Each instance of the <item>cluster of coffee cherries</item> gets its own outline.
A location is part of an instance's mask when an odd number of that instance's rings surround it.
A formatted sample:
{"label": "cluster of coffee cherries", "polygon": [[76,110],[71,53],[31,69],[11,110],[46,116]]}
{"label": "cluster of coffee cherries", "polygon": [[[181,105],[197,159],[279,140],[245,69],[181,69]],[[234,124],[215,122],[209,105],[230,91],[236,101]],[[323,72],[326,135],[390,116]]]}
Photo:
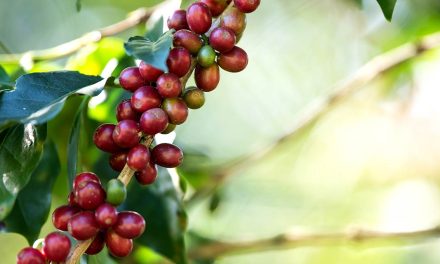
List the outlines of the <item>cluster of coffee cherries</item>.
{"label": "cluster of coffee cherries", "polygon": [[43,264],[47,261],[56,262],[65,262],[71,250],[71,242],[68,236],[61,231],[68,232],[75,240],[82,241],[93,239],[85,253],[89,255],[94,255],[99,253],[106,245],[110,253],[116,257],[124,257],[130,254],[133,247],[133,243],[132,239],[139,237],[145,230],[145,220],[140,214],[130,211],[117,212],[116,206],[120,205],[126,198],[126,192],[124,184],[116,179],[110,181],[107,186],[107,190],[105,190],[96,174],[90,172],[86,172],[77,175],[74,180],[73,185],[73,189],[68,198],[68,204],[59,207],[52,213],[52,220],[53,224],[59,231],[53,232],[46,236],[41,250],[29,247],[22,250],[18,255],[18,264],[25,264],[29,263],[38,264]]}

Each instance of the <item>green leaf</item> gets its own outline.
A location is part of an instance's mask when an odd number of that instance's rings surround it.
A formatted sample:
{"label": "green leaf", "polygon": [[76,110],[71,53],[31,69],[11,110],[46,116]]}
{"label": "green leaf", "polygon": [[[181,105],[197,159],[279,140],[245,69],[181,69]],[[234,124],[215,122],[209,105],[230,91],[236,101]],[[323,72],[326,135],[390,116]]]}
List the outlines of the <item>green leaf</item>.
{"label": "green leaf", "polygon": [[14,85],[10,80],[10,78],[9,76],[1,65],[0,66],[0,92],[7,90],[12,90]]}
{"label": "green leaf", "polygon": [[48,121],[59,113],[62,108],[67,97],[74,94],[78,94],[95,95],[101,92],[107,81],[98,76],[94,76],[84,75],[77,72],[62,71],[57,72],[35,73],[24,75],[18,78],[15,90],[0,94],[0,129],[15,123],[26,123],[30,122],[39,124]]}
{"label": "green leaf", "polygon": [[145,37],[151,41],[157,41],[163,34],[163,28],[164,20],[162,16],[153,26],[153,27],[146,32]]}
{"label": "green leaf", "polygon": [[91,255],[87,256],[87,264],[117,264],[117,262],[110,256],[106,247],[104,247],[104,248],[99,254],[95,255]]}
{"label": "green leaf", "polygon": [[181,9],[185,9],[191,4],[195,1],[193,0],[182,0],[181,3],[180,9],[181,7]]}
{"label": "green leaf", "polygon": [[385,17],[388,21],[391,21],[393,14],[393,13],[397,0],[377,0],[380,6]]}
{"label": "green leaf", "polygon": [[13,209],[10,214],[5,220],[6,228],[6,232],[13,232],[21,234],[27,239],[30,244],[37,239],[42,227],[46,221],[50,211],[51,199],[51,191],[56,179],[60,172],[60,163],[55,145],[52,141],[48,141],[44,146],[43,156],[38,166],[32,174],[29,182],[23,190],[19,194]]}
{"label": "green leaf", "polygon": [[82,5],[81,4],[81,0],[76,0],[76,8],[77,12],[80,12],[81,10]]}
{"label": "green leaf", "polygon": [[0,220],[3,220],[10,212],[17,196],[19,192],[29,181],[31,174],[37,166],[39,162],[43,148],[43,143],[46,137],[46,125],[34,126],[29,124],[12,127],[3,132],[0,141],[0,173],[1,177],[0,186]]}
{"label": "green leaf", "polygon": [[166,63],[167,58],[169,54],[172,43],[172,31],[167,31],[156,41],[151,41],[143,37],[139,36],[131,37],[124,45],[127,54],[136,58],[144,61],[149,64],[153,65],[155,67],[164,71],[168,71]]}

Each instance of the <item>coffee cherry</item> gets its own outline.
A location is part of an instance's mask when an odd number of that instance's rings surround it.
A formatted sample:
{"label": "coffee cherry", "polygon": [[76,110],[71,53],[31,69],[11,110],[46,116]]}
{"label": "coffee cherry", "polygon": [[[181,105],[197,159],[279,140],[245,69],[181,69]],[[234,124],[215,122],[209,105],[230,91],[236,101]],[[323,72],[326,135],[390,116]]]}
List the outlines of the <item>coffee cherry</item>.
{"label": "coffee cherry", "polygon": [[237,8],[233,7],[225,11],[225,13],[221,16],[220,21],[220,25],[221,27],[225,27],[230,29],[234,32],[237,37],[237,43],[238,41],[238,36],[242,35],[246,27],[247,20],[246,19],[246,14],[240,12]]}
{"label": "coffee cherry", "polygon": [[162,108],[167,114],[169,119],[170,123],[178,125],[184,123],[186,120],[188,116],[188,108],[183,100],[179,98],[167,98],[163,101]]}
{"label": "coffee cherry", "polygon": [[95,145],[101,150],[110,153],[114,153],[119,151],[122,149],[118,146],[117,146],[113,140],[112,136],[115,126],[116,125],[110,124],[101,124],[96,130],[94,134],[93,140]]}
{"label": "coffee cherry", "polygon": [[244,13],[250,13],[256,10],[258,7],[260,3],[260,0],[234,0],[234,4],[237,9]]}
{"label": "coffee cherry", "polygon": [[174,131],[176,127],[176,125],[174,124],[168,123],[167,127],[163,132],[162,130],[161,134],[168,134]]}
{"label": "coffee cherry", "polygon": [[104,190],[101,185],[95,182],[88,182],[83,185],[84,186],[79,186],[79,187],[75,189],[75,197],[76,201],[81,208],[87,210],[93,210],[95,209],[105,201],[106,195],[105,191]]}
{"label": "coffee cherry", "polygon": [[230,51],[234,46],[236,42],[236,38],[235,34],[231,29],[224,27],[218,27],[213,30],[210,35],[209,40],[210,45],[216,50],[220,52],[220,53],[224,53]]}
{"label": "coffee cherry", "polygon": [[151,154],[152,154],[152,158],[153,162],[160,166],[167,168],[173,168],[177,167],[182,163],[183,159],[183,154],[182,150],[178,147],[172,144],[164,143],[163,143],[154,147]]}
{"label": "coffee cherry", "polygon": [[208,67],[212,65],[215,61],[216,57],[216,54],[214,50],[211,46],[207,45],[205,45],[199,50],[197,58],[197,62],[203,67]]}
{"label": "coffee cherry", "polygon": [[140,139],[139,132],[139,127],[137,123],[135,121],[131,120],[123,120],[118,123],[115,128],[112,136],[115,143],[119,146],[125,148],[130,148],[138,144]]}
{"label": "coffee cherry", "polygon": [[124,238],[117,234],[114,230],[111,229],[107,231],[105,240],[109,251],[111,255],[115,257],[119,257],[120,258],[128,256],[131,252],[133,248],[133,241],[130,239]]}
{"label": "coffee cherry", "polygon": [[109,157],[109,163],[112,169],[118,172],[121,172],[125,166],[126,165],[127,157],[127,153],[125,152],[121,152],[113,154]]}
{"label": "coffee cherry", "polygon": [[220,72],[217,63],[215,63],[210,66],[206,68],[197,65],[195,71],[195,81],[198,88],[206,92],[208,92],[212,91],[218,86],[220,79]]}
{"label": "coffee cherry", "polygon": [[127,165],[132,169],[138,171],[136,170],[141,170],[146,167],[150,159],[150,153],[149,149],[145,146],[141,144],[139,144],[131,149],[128,154],[127,159]]}
{"label": "coffee cherry", "polygon": [[202,2],[206,4],[208,6],[213,17],[216,17],[220,15],[226,8],[231,1],[232,0],[203,0],[199,1]]}
{"label": "coffee cherry", "polygon": [[163,71],[159,69],[158,69],[153,66],[142,61],[139,66],[139,70],[141,75],[144,79],[145,81],[150,82],[156,82],[157,78],[164,73],[163,72]]}
{"label": "coffee cherry", "polygon": [[187,14],[185,10],[178,10],[174,12],[172,16],[168,18],[167,23],[169,29],[174,29],[177,31],[183,29],[189,29],[187,22],[186,16]]}
{"label": "coffee cherry", "polygon": [[192,109],[198,109],[202,107],[204,105],[205,101],[204,93],[202,90],[195,88],[197,87],[193,87],[186,90],[183,96],[183,99],[188,107]]}
{"label": "coffee cherry", "polygon": [[80,187],[83,187],[86,183],[90,182],[94,182],[100,184],[101,184],[99,177],[95,174],[91,172],[85,172],[78,174],[74,179],[73,184],[73,188],[74,190]]}
{"label": "coffee cherry", "polygon": [[68,222],[68,231],[75,239],[80,240],[86,240],[91,238],[95,236],[99,231],[99,226],[95,218],[95,214],[90,211],[82,211],[73,216]]}
{"label": "coffee cherry", "polygon": [[156,88],[159,94],[164,98],[169,98],[176,97],[180,95],[182,91],[182,86],[178,76],[176,74],[170,73],[165,73],[158,78],[157,82],[157,86]]}
{"label": "coffee cherry", "polygon": [[19,252],[17,256],[17,264],[45,264],[46,262],[44,255],[38,250],[34,248],[30,247],[26,247]]}
{"label": "coffee cherry", "polygon": [[190,6],[189,7],[187,11],[187,17],[186,15],[188,25],[191,30],[198,34],[203,34],[207,32],[210,28],[212,23],[212,17],[209,8],[206,4],[199,2],[195,2],[197,3],[194,3]]}
{"label": "coffee cherry", "polygon": [[107,203],[105,203],[101,205],[95,210],[95,218],[97,222],[100,227],[105,229],[110,227],[114,225],[116,222],[118,213],[115,207]]}
{"label": "coffee cherry", "polygon": [[145,82],[141,75],[138,67],[131,67],[124,69],[121,73],[119,79],[120,85],[125,89],[129,91],[134,91],[138,88],[146,84],[145,83]]}
{"label": "coffee cherry", "polygon": [[122,237],[126,238],[131,239],[138,237],[144,232],[145,228],[145,221],[143,217],[139,214],[135,212],[131,211],[125,211],[118,214],[117,220],[114,226],[112,227],[115,232]]}
{"label": "coffee cherry", "polygon": [[59,232],[54,232],[47,235],[44,240],[43,252],[46,257],[49,261],[58,262],[64,262],[67,258],[70,251],[71,245],[70,239],[65,235]]}
{"label": "coffee cherry", "polygon": [[107,190],[106,188],[107,197],[106,201],[111,204],[115,206],[117,206],[123,203],[126,198],[127,194],[125,185],[118,179],[111,179],[107,184]]}
{"label": "coffee cherry", "polygon": [[130,100],[124,100],[117,106],[116,115],[118,121],[125,120],[131,120],[138,121],[139,117],[139,113],[135,111],[136,110],[132,107],[131,102]]}
{"label": "coffee cherry", "polygon": [[203,43],[201,39],[198,35],[191,31],[189,30],[183,29],[176,32],[173,37],[173,43],[174,47],[182,47],[186,49],[192,54],[197,54],[201,47],[202,47]]}
{"label": "coffee cherry", "polygon": [[166,129],[168,125],[168,115],[160,108],[155,108],[147,111],[143,113],[140,119],[140,129],[146,134],[150,135],[154,135],[158,133],[160,133]]}
{"label": "coffee cherry", "polygon": [[162,99],[161,97],[155,88],[151,86],[143,86],[136,90],[133,94],[131,98],[131,103],[133,108],[137,111],[141,113],[150,109],[160,107]]}
{"label": "coffee cherry", "polygon": [[97,254],[103,250],[105,243],[105,235],[103,232],[99,232],[95,237],[90,245],[87,249],[85,253],[89,255],[93,255]]}
{"label": "coffee cherry", "polygon": [[176,47],[171,50],[168,57],[167,61],[167,65],[170,73],[176,74],[179,78],[184,76],[189,70],[191,66],[191,56],[190,52],[186,49],[181,47]]}
{"label": "coffee cherry", "polygon": [[68,204],[73,207],[77,207],[79,206],[75,200],[75,196],[74,191],[71,191],[68,196]]}
{"label": "coffee cherry", "polygon": [[52,215],[52,220],[54,227],[58,229],[63,231],[67,231],[67,225],[70,218],[80,211],[79,208],[66,205],[65,206],[57,207],[59,208],[55,209]]}
{"label": "coffee cherry", "polygon": [[147,166],[141,170],[136,172],[135,175],[136,178],[138,182],[142,185],[147,185],[152,184],[155,180],[157,176],[157,169],[154,163],[150,162],[149,162]]}
{"label": "coffee cherry", "polygon": [[248,57],[246,52],[242,49],[238,47],[234,47],[232,50],[226,53],[222,54],[218,57],[218,65],[223,69],[230,72],[239,72],[245,69],[248,63]]}

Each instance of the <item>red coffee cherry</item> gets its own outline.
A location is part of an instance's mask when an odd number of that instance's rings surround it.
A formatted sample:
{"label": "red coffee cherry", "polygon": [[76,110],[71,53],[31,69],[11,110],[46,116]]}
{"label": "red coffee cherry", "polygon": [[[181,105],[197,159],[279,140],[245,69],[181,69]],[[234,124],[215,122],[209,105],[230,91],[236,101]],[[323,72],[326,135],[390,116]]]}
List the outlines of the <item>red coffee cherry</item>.
{"label": "red coffee cherry", "polygon": [[168,18],[167,23],[169,29],[174,29],[177,31],[183,29],[189,29],[187,22],[186,16],[187,14],[185,10],[178,10],[174,12],[172,16]]}
{"label": "red coffee cherry", "polygon": [[122,237],[126,238],[131,239],[138,237],[144,232],[145,228],[145,221],[143,217],[139,214],[135,212],[131,211],[125,211],[118,214],[117,220],[114,226],[112,227],[115,232]]}
{"label": "red coffee cherry", "polygon": [[135,121],[131,120],[123,120],[118,123],[115,128],[112,136],[115,143],[119,146],[125,148],[130,148],[138,144],[140,139],[139,132],[139,127],[137,123]]}
{"label": "red coffee cherry", "polygon": [[120,258],[128,256],[131,252],[133,248],[133,241],[130,239],[124,238],[117,234],[114,230],[111,229],[107,231],[105,240],[109,251],[111,255],[115,256]]}
{"label": "red coffee cherry", "polygon": [[96,130],[94,134],[93,140],[95,145],[101,150],[110,153],[114,153],[119,151],[122,149],[118,146],[117,146],[113,140],[112,136],[115,126],[116,125],[110,124],[101,124]]}
{"label": "red coffee cherry", "polygon": [[175,124],[177,125],[181,124],[185,122],[188,116],[188,108],[183,100],[179,98],[167,98],[163,100],[162,108],[167,114],[169,119],[169,123]]}
{"label": "red coffee cherry", "polygon": [[213,17],[216,17],[223,13],[223,12],[231,1],[232,0],[203,0],[199,1],[202,2],[206,4],[208,6]]}
{"label": "red coffee cherry", "polygon": [[241,12],[246,13],[250,13],[256,10],[258,7],[260,3],[260,0],[234,0],[234,4]]}
{"label": "red coffee cherry", "polygon": [[100,227],[105,229],[110,227],[114,225],[116,222],[118,213],[115,207],[107,203],[105,203],[101,205],[95,210],[95,218],[97,222]]}
{"label": "red coffee cherry", "polygon": [[176,32],[173,37],[173,43],[174,47],[182,47],[186,49],[191,53],[193,54],[197,54],[201,47],[202,47],[203,43],[200,37],[200,36],[189,30],[183,29]]}
{"label": "red coffee cherry", "polygon": [[142,61],[139,66],[139,70],[142,77],[148,82],[156,82],[157,78],[164,73],[163,72],[163,71],[159,69],[158,69],[153,66]]}
{"label": "red coffee cherry", "polygon": [[189,6],[187,13],[187,17],[186,15],[188,25],[191,30],[198,34],[203,34],[207,32],[210,28],[212,23],[212,17],[208,6],[205,4],[201,2],[197,2]]}
{"label": "red coffee cherry", "polygon": [[127,120],[131,120],[138,121],[139,117],[139,113],[135,111],[131,104],[131,102],[128,98],[128,100],[124,100],[117,106],[116,115],[118,121]]}
{"label": "red coffee cherry", "polygon": [[145,146],[141,144],[139,144],[131,149],[128,154],[127,159],[127,163],[130,168],[137,171],[137,170],[141,170],[146,167],[150,159],[150,153],[149,149]]}
{"label": "red coffee cherry", "polygon": [[82,187],[88,182],[95,182],[99,184],[101,184],[99,177],[94,173],[92,172],[85,172],[78,174],[74,179],[73,184],[73,188],[74,190],[78,188],[78,187]]}
{"label": "red coffee cherry", "polygon": [[164,143],[163,143],[154,147],[151,154],[153,162],[160,166],[167,168],[173,168],[177,167],[182,163],[183,159],[183,154],[182,150],[178,147],[172,144]]}
{"label": "red coffee cherry", "polygon": [[68,196],[68,204],[73,207],[77,207],[79,206],[75,200],[75,198],[74,191],[71,191]]}
{"label": "red coffee cherry", "polygon": [[112,169],[118,172],[122,171],[126,164],[127,158],[127,153],[125,152],[120,152],[118,153],[112,154],[109,158],[109,163]]}
{"label": "red coffee cherry", "polygon": [[191,56],[190,52],[186,49],[181,47],[176,47],[171,50],[168,57],[167,61],[167,65],[170,73],[176,74],[179,78],[184,76],[189,70],[191,66]]}
{"label": "red coffee cherry", "polygon": [[[246,14],[240,12],[237,8],[233,7],[225,11],[225,13],[221,16],[220,21],[220,25],[221,27],[225,27],[230,29],[234,32],[237,37],[241,36],[244,31],[246,27],[247,22],[246,18]],[[237,41],[238,43],[238,38]]]}
{"label": "red coffee cherry", "polygon": [[75,239],[80,240],[86,240],[91,238],[97,235],[99,231],[99,226],[96,220],[93,212],[89,211],[82,211],[73,216],[68,222],[68,231]]}
{"label": "red coffee cherry", "polygon": [[150,109],[160,107],[162,99],[161,97],[155,88],[151,86],[143,86],[136,90],[133,94],[131,98],[131,104],[133,108],[137,111],[141,113]]}
{"label": "red coffee cherry", "polygon": [[182,86],[178,76],[172,73],[165,73],[158,78],[157,83],[157,88],[156,88],[159,94],[164,98],[168,98],[177,97],[181,94],[182,90]]}
{"label": "red coffee cherry", "polygon": [[38,250],[34,248],[30,247],[26,247],[19,252],[17,256],[17,264],[45,264],[46,260],[43,254]]}
{"label": "red coffee cherry", "polygon": [[93,210],[95,209],[105,201],[106,195],[105,191],[104,190],[101,185],[95,182],[88,182],[83,185],[84,186],[79,186],[79,187],[75,189],[75,199],[78,204],[82,209],[89,210]]}
{"label": "red coffee cherry", "polygon": [[205,102],[205,98],[204,93],[202,90],[198,89],[195,87],[191,87],[186,90],[183,96],[183,99],[188,107],[191,109],[197,109],[201,108],[204,104]]}
{"label": "red coffee cherry", "polygon": [[120,85],[125,89],[129,91],[134,91],[138,88],[146,84],[145,83],[145,82],[141,75],[138,67],[131,67],[124,69],[121,73],[119,79]]}
{"label": "red coffee cherry", "polygon": [[89,255],[93,255],[97,254],[103,250],[105,243],[105,235],[103,232],[99,232],[95,237],[90,245],[87,249],[85,253]]}
{"label": "red coffee cherry", "polygon": [[64,262],[67,258],[70,251],[71,245],[70,239],[65,235],[59,232],[54,232],[47,235],[44,240],[43,252],[46,257],[49,261],[58,262]]}
{"label": "red coffee cherry", "polygon": [[212,91],[218,86],[220,79],[220,72],[217,63],[215,63],[210,66],[206,68],[203,67],[199,65],[196,66],[195,73],[195,81],[198,88],[206,92],[208,92]]}
{"label": "red coffee cherry", "polygon": [[221,53],[224,53],[229,51],[232,50],[235,45],[236,41],[236,37],[234,31],[228,28],[224,27],[218,27],[213,30],[210,35],[209,40],[210,45],[216,50]]}
{"label": "red coffee cherry", "polygon": [[154,163],[150,162],[149,162],[147,166],[141,170],[136,172],[135,175],[136,178],[140,185],[148,185],[152,184],[155,180],[157,176],[157,169]]}
{"label": "red coffee cherry", "polygon": [[245,69],[248,63],[248,57],[246,52],[242,49],[238,47],[234,47],[232,50],[226,53],[222,54],[218,57],[218,65],[223,69],[230,72],[239,72]]}
{"label": "red coffee cherry", "polygon": [[55,209],[52,215],[52,220],[54,227],[58,229],[63,231],[67,231],[67,226],[68,222],[74,215],[80,211],[79,208],[66,205],[65,206],[57,207],[59,208]]}
{"label": "red coffee cherry", "polygon": [[143,113],[140,119],[140,127],[142,131],[146,134],[150,135],[154,135],[158,133],[160,133],[166,129],[168,125],[168,115],[160,108],[155,108],[147,111]]}

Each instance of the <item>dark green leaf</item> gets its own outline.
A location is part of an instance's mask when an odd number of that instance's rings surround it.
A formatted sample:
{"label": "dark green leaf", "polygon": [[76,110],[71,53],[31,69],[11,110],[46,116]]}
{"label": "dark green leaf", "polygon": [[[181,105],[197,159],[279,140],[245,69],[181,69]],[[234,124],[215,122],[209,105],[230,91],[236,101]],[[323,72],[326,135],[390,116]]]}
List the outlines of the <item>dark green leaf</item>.
{"label": "dark green leaf", "polygon": [[67,97],[73,94],[79,94],[94,95],[99,94],[107,82],[98,76],[91,76],[69,71],[60,71],[58,72],[35,73],[24,75],[18,78],[15,90],[0,94],[0,129],[10,124],[17,123],[26,123],[30,122],[37,123],[44,123],[57,115],[62,108]]}
{"label": "dark green leaf", "polygon": [[385,17],[388,21],[391,21],[393,13],[397,0],[377,0],[380,6]]}
{"label": "dark green leaf", "polygon": [[76,8],[77,12],[80,12],[81,10],[82,5],[81,4],[81,0],[76,0]]}
{"label": "dark green leaf", "polygon": [[26,186],[19,194],[13,209],[9,215],[5,220],[6,228],[6,232],[13,232],[21,234],[26,237],[26,238],[30,244],[38,238],[41,228],[46,221],[50,211],[51,199],[51,191],[60,171],[60,163],[55,145],[52,141],[48,141],[44,146],[43,156],[38,166],[32,174],[29,182]]}
{"label": "dark green leaf", "polygon": [[30,124],[18,125],[10,128],[3,132],[0,141],[0,174],[2,178],[0,182],[0,220],[3,220],[9,213],[19,192],[29,181],[31,174],[37,166],[39,162],[43,148],[43,143],[46,137],[46,125],[34,126]]}
{"label": "dark green leaf", "polygon": [[167,31],[156,41],[151,41],[143,37],[139,36],[131,37],[124,45],[126,52],[130,55],[136,58],[144,61],[149,64],[153,65],[155,67],[164,71],[168,71],[167,67],[166,62],[172,43],[172,31]]}
{"label": "dark green leaf", "polygon": [[12,90],[14,85],[10,80],[10,78],[2,66],[0,64],[0,92],[7,90]]}
{"label": "dark green leaf", "polygon": [[153,27],[146,32],[145,37],[151,41],[157,41],[163,34],[163,27],[164,21],[162,16],[154,25]]}

